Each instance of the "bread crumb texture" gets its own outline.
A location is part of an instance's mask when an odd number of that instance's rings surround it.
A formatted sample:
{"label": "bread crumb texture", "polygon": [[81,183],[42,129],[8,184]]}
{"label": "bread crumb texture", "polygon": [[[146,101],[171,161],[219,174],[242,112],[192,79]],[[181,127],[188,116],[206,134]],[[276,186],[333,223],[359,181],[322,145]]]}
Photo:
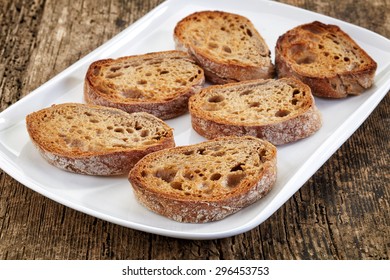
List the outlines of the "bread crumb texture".
{"label": "bread crumb texture", "polygon": [[129,56],[116,59],[110,59],[94,62],[90,67],[87,77],[93,88],[102,96],[112,101],[133,103],[140,102],[169,101],[186,92],[192,87],[202,83],[204,79],[204,75],[203,71],[187,54],[177,51],[168,51],[141,55]]}
{"label": "bread crumb texture", "polygon": [[297,72],[304,73],[309,76],[333,76],[337,73],[352,72],[356,70],[371,68],[373,61],[362,48],[337,26],[323,24],[319,22],[312,23],[299,26],[290,30],[280,37],[277,45],[277,49],[289,62]]}
{"label": "bread crumb texture", "polygon": [[190,103],[191,112],[195,111],[206,118],[210,118],[216,121],[226,122],[237,125],[264,125],[272,123],[282,122],[301,114],[309,109],[313,104],[313,99],[310,89],[295,79],[281,79],[279,80],[266,80],[245,82],[221,86],[211,86],[205,89],[199,94],[193,96]]}
{"label": "bread crumb texture", "polygon": [[131,115],[116,109],[93,106],[88,106],[80,104],[62,104],[47,108],[32,114],[28,118],[28,123],[31,134],[35,141],[45,149],[54,152],[65,154],[71,153],[75,155],[96,154],[126,149],[134,149],[155,144],[162,138],[168,136],[170,132],[158,119],[144,113],[135,113]]}
{"label": "bread crumb texture", "polygon": [[129,177],[139,201],[152,210],[175,220],[189,222],[203,222],[220,219],[254,202],[265,195],[272,188],[276,175],[276,148],[268,142],[252,137],[227,137],[189,146],[179,147],[165,150],[151,154],[140,161],[132,170]]}
{"label": "bread crumb texture", "polygon": [[191,14],[178,23],[175,29],[176,36],[184,45],[191,46],[197,49],[205,52],[210,56],[223,63],[236,63],[257,66],[265,61],[269,61],[269,50],[263,39],[249,20],[243,16],[219,11],[204,11]]}

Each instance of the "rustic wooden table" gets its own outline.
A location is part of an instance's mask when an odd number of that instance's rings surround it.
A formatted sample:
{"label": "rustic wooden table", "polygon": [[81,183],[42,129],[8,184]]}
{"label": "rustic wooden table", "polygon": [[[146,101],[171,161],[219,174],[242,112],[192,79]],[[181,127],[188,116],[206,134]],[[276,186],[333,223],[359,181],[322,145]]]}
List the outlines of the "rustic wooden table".
{"label": "rustic wooden table", "polygon": [[[250,231],[230,238],[206,241],[180,240],[137,231],[110,223],[73,210],[32,191],[0,170],[0,259],[390,259],[389,150],[389,95],[387,95],[366,121],[352,136],[306,183],[297,193],[264,223]],[[103,1],[0,0],[0,110],[3,110],[108,40],[159,4],[163,0],[149,0],[123,1],[109,0]],[[390,0],[354,0],[338,1],[316,0],[283,0],[282,2],[327,15],[364,27],[390,38]]]}

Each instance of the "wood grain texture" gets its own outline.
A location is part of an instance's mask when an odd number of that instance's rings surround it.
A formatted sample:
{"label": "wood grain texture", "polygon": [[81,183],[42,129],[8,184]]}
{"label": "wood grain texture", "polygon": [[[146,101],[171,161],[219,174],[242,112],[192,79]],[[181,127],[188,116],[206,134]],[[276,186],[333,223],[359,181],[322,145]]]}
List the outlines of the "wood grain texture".
{"label": "wood grain texture", "polygon": [[[389,95],[387,95],[364,123],[352,136],[305,184],[301,189],[264,223],[250,231],[230,238],[206,241],[182,240],[155,235],[126,228],[92,217],[63,206],[28,189],[3,172],[0,172],[0,259],[390,259],[390,226],[389,185],[390,181],[389,130]],[[102,1],[0,0],[0,110],[3,110],[114,36],[163,1],[159,0],[114,1],[110,0]],[[367,28],[386,37],[390,38],[390,2],[386,0],[357,1],[295,0],[283,0],[282,2],[327,15]]]}

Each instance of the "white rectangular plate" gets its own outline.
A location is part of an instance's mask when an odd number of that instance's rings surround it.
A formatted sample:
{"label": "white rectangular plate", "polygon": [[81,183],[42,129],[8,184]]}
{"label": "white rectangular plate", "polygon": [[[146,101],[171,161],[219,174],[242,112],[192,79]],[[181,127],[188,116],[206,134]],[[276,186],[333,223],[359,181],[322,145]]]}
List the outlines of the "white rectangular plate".
{"label": "white rectangular plate", "polygon": [[[386,94],[390,87],[390,41],[379,35],[359,27],[328,17],[290,6],[270,1],[258,0],[204,0],[192,1],[168,0],[156,8],[112,39],[4,111],[0,115],[0,167],[11,176],[29,188],[59,203],[88,214],[123,226],[147,232],[173,237],[189,239],[212,239],[232,236],[250,230],[263,222],[290,198],[363,122]],[[100,59],[174,49],[173,30],[176,23],[181,19],[191,13],[200,10],[220,10],[240,14],[249,18],[264,37],[271,50],[273,59],[273,52],[277,37],[297,25],[315,20],[338,25],[360,44],[378,63],[375,85],[361,95],[340,100],[315,99],[323,117],[324,126],[314,135],[298,142],[278,147],[278,175],[275,187],[268,195],[253,205],[220,221],[204,224],[192,224],[178,223],[153,213],[138,204],[126,176],[109,178],[79,175],[66,172],[53,167],[43,160],[30,142],[25,125],[25,116],[29,113],[56,103],[73,102],[83,102],[83,81],[86,70],[91,62]],[[167,122],[175,129],[176,145],[182,145],[195,143],[205,140],[191,129],[190,116],[187,114]]]}

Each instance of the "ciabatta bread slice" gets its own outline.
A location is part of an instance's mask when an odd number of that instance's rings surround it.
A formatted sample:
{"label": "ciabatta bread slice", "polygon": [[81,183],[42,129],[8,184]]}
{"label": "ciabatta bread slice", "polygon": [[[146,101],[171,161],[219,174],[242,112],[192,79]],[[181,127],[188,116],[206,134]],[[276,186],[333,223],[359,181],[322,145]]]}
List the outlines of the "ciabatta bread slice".
{"label": "ciabatta bread slice", "polygon": [[130,114],[118,109],[106,107],[74,103],[66,103],[49,107],[27,115],[26,124],[30,138],[41,154],[49,163],[59,168],[76,173],[92,175],[112,175],[127,174],[137,161],[147,154],[164,148],[175,147],[172,129],[162,121],[154,116],[143,112]]}
{"label": "ciabatta bread slice", "polygon": [[265,41],[248,18],[235,14],[219,11],[201,11],[189,15],[176,24],[174,31],[174,37],[176,49],[186,51],[191,54],[204,70],[207,78],[214,83],[221,84],[246,80],[262,78],[272,78],[274,74],[274,67],[270,58],[270,51]]}
{"label": "ciabatta bread slice", "polygon": [[107,59],[97,61],[91,64],[86,74],[84,86],[84,99],[88,103],[118,108],[130,113],[142,111],[152,114],[162,119],[169,119],[180,115],[188,111],[188,98],[202,88],[205,80],[203,69],[197,65],[194,61],[187,53],[178,51],[165,51],[146,54],[123,57],[116,59]]}
{"label": "ciabatta bread slice", "polygon": [[308,86],[296,79],[290,78],[276,80],[272,79],[247,81],[222,85],[209,86],[190,98],[189,107],[193,128],[201,135],[209,139],[222,136],[234,135],[238,136],[249,135],[265,139],[276,145],[286,144],[307,137],[317,131],[322,125],[321,116]]}
{"label": "ciabatta bread slice", "polygon": [[273,188],[276,178],[276,148],[269,142],[252,137],[226,137],[188,146],[183,146],[156,152],[148,155],[141,159],[129,173],[129,180],[133,188],[135,196],[142,205],[159,214],[180,222],[201,223],[219,220],[255,202],[267,194]]}
{"label": "ciabatta bread slice", "polygon": [[310,23],[298,26],[288,31],[277,40],[275,54],[275,61],[278,77],[295,76],[310,86],[314,95],[322,97],[335,98],[342,98],[348,95],[357,95],[373,85],[377,64],[352,38],[337,26],[324,24],[320,22],[317,21]]}

